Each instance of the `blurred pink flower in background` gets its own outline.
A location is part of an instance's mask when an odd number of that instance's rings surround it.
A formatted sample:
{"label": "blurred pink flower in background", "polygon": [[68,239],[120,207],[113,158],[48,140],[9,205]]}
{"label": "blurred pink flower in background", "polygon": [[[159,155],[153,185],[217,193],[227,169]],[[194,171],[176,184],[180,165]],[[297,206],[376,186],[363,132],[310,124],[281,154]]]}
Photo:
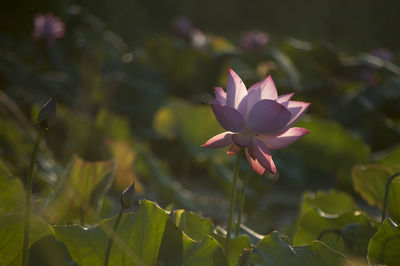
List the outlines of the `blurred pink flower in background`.
{"label": "blurred pink flower in background", "polygon": [[253,52],[261,49],[266,46],[269,40],[269,36],[267,33],[260,31],[256,30],[252,30],[247,32],[243,34],[242,35],[240,39],[239,44],[242,49],[247,52]]}
{"label": "blurred pink flower in background", "polygon": [[59,17],[55,16],[49,12],[48,14],[39,14],[34,17],[34,23],[33,38],[36,40],[43,39],[49,44],[53,44],[57,38],[63,37],[65,30],[65,26]]}
{"label": "blurred pink flower in background", "polygon": [[391,51],[385,48],[377,48],[373,50],[369,53],[383,60],[389,61],[393,61],[394,59],[394,57]]}
{"label": "blurred pink flower in background", "polygon": [[173,31],[182,38],[189,42],[193,48],[201,48],[206,46],[208,42],[208,39],[206,34],[202,31],[194,26],[191,20],[185,17],[181,16],[179,16],[174,19],[171,24]]}
{"label": "blurred pink flower in background", "polygon": [[301,137],[311,132],[305,128],[295,127],[291,127],[305,112],[310,103],[290,100],[295,93],[278,96],[273,80],[270,76],[260,82],[253,85],[247,90],[243,82],[237,74],[230,69],[227,84],[227,93],[220,87],[215,88],[216,98],[210,102],[213,111],[217,120],[220,124],[227,132],[222,133],[215,136],[206,142],[202,147],[218,148],[230,145],[228,156],[237,153],[241,148],[245,148],[245,152],[247,159],[254,171],[261,175],[267,170],[272,173],[276,173],[276,168],[271,155],[271,150],[283,149],[296,141]]}
{"label": "blurred pink flower in background", "polygon": [[181,16],[180,17],[176,17],[172,22],[172,29],[180,36],[189,38],[193,30],[195,29],[193,24],[192,21],[185,17]]}

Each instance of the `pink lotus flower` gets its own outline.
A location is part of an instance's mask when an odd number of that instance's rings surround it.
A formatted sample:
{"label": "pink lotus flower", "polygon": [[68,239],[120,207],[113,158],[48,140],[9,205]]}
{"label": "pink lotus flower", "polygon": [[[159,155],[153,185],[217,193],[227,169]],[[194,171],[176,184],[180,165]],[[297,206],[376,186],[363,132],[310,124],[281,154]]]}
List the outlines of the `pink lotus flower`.
{"label": "pink lotus flower", "polygon": [[253,85],[247,90],[243,82],[237,74],[230,69],[227,84],[227,93],[220,87],[215,88],[216,98],[210,102],[213,111],[217,120],[220,124],[227,132],[222,133],[215,136],[206,142],[202,147],[217,148],[229,145],[228,156],[237,153],[241,148],[245,148],[245,152],[247,159],[254,171],[261,175],[267,170],[272,173],[276,173],[276,168],[271,155],[271,150],[283,149],[293,143],[301,137],[311,132],[305,128],[295,127],[291,127],[305,112],[310,103],[295,101],[290,101],[294,93],[278,96],[274,82],[270,76],[260,82]]}
{"label": "pink lotus flower", "polygon": [[39,14],[34,17],[34,23],[33,38],[36,40],[40,39],[44,39],[49,44],[53,44],[57,38],[63,37],[65,30],[65,26],[59,17],[52,15],[54,14],[48,13],[50,14]]}

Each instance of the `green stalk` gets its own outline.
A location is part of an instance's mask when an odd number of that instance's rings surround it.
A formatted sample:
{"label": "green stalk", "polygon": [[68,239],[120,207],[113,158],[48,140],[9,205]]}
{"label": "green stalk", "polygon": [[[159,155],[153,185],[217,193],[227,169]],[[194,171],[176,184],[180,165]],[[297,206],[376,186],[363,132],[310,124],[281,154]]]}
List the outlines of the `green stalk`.
{"label": "green stalk", "polygon": [[242,217],[242,215],[244,207],[246,191],[247,186],[252,172],[250,172],[246,177],[243,183],[241,191],[239,201],[240,199],[239,207],[239,211],[236,226],[235,236],[237,237],[239,234]]}
{"label": "green stalk", "polygon": [[242,158],[244,153],[244,149],[241,149],[237,157],[237,160],[235,165],[233,177],[231,194],[229,210],[226,239],[225,244],[225,249],[226,255],[229,259],[230,246],[230,242],[232,227],[232,221],[234,209],[235,201],[236,203],[237,182],[239,172],[240,162]]}
{"label": "green stalk", "polygon": [[386,212],[388,199],[389,193],[390,185],[393,179],[400,175],[400,171],[399,173],[396,173],[389,178],[386,184],[385,192],[384,197],[383,208],[382,213],[381,222],[382,224],[386,216]]}
{"label": "green stalk", "polygon": [[116,231],[122,217],[123,213],[125,209],[124,207],[121,207],[121,210],[117,218],[117,220],[115,224],[114,225],[113,230],[110,235],[106,251],[104,262],[104,266],[108,266],[109,262],[109,258],[111,250],[111,249],[113,242],[114,234]]}
{"label": "green stalk", "polygon": [[24,236],[22,262],[22,266],[27,266],[29,259],[29,253],[30,231],[31,206],[32,185],[33,181],[33,173],[38,151],[42,136],[42,132],[39,132],[36,141],[30,160],[28,171],[27,181],[26,188],[25,211],[24,232]]}

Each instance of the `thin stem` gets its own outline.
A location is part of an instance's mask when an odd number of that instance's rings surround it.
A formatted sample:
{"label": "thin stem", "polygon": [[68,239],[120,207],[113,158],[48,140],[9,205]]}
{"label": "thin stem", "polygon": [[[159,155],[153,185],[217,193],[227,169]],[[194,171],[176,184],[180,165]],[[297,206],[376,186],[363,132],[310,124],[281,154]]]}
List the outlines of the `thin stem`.
{"label": "thin stem", "polygon": [[39,132],[37,137],[33,151],[30,159],[28,171],[26,189],[25,210],[24,233],[23,251],[23,255],[22,265],[27,266],[29,259],[29,251],[30,233],[30,229],[31,207],[31,197],[32,193],[33,175],[34,168],[36,161],[38,151],[42,136],[42,132]]}
{"label": "thin stem", "polygon": [[239,211],[236,226],[235,236],[238,236],[240,229],[241,222],[242,218],[242,215],[244,207],[246,191],[247,186],[252,172],[248,173],[250,174],[247,174],[243,183],[241,191],[239,201],[240,199],[239,207]]}
{"label": "thin stem", "polygon": [[235,165],[233,177],[231,194],[229,210],[226,239],[225,244],[225,251],[228,258],[229,256],[230,246],[230,242],[232,227],[232,222],[234,207],[236,201],[237,183],[237,182],[239,171],[240,162],[242,158],[244,153],[244,149],[241,149],[237,157],[237,160]]}
{"label": "thin stem", "polygon": [[110,253],[111,252],[111,248],[113,243],[114,234],[116,231],[122,217],[123,213],[125,209],[124,207],[121,207],[121,210],[117,218],[117,220],[115,224],[114,225],[113,230],[110,235],[109,238],[108,244],[107,246],[106,253],[104,261],[104,266],[108,266]]}
{"label": "thin stem", "polygon": [[386,184],[385,192],[384,197],[383,207],[382,214],[381,223],[383,222],[386,216],[386,212],[388,199],[389,193],[390,185],[393,179],[400,175],[400,172],[396,173],[389,178]]}

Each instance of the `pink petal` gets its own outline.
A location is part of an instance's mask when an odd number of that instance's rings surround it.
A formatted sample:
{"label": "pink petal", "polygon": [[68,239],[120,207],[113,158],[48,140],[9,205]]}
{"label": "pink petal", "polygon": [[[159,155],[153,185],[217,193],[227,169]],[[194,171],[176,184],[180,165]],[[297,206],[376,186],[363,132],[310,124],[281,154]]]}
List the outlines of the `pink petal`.
{"label": "pink petal", "polygon": [[227,155],[230,156],[235,154],[239,152],[241,148],[233,143],[229,148],[227,152]]}
{"label": "pink petal", "polygon": [[246,147],[250,145],[251,145],[252,140],[252,136],[248,134],[234,134],[232,137],[232,142],[241,147]]}
{"label": "pink petal", "polygon": [[296,127],[294,127],[289,129],[285,132],[284,133],[277,136],[259,136],[259,137],[266,145],[269,149],[277,150],[278,149],[282,149],[292,144],[296,141],[301,137],[310,133],[310,131],[304,128]]}
{"label": "pink petal", "polygon": [[260,82],[259,87],[260,85],[261,91],[261,99],[277,100],[278,96],[275,85],[271,76],[268,76],[267,78]]}
{"label": "pink petal", "polygon": [[211,106],[217,120],[224,129],[228,131],[239,132],[241,132],[244,128],[244,120],[240,112],[228,106],[223,106],[218,104],[212,103],[211,102]]}
{"label": "pink petal", "polygon": [[205,144],[201,145],[201,147],[216,148],[218,148],[226,146],[232,143],[232,138],[231,140],[232,133],[228,132],[224,132],[215,136],[208,140]]}
{"label": "pink petal", "polygon": [[288,107],[289,102],[292,97],[295,93],[288,93],[290,94],[286,94],[279,96],[277,100],[276,101],[286,107]]}
{"label": "pink petal", "polygon": [[286,127],[286,128],[290,128],[305,112],[311,103],[304,102],[298,101],[289,101],[288,106],[289,107],[287,107],[291,114],[291,118]]}
{"label": "pink petal", "polygon": [[246,147],[245,151],[246,157],[249,163],[253,169],[257,174],[262,175],[264,174],[265,170],[259,162],[250,155],[248,150]]}
{"label": "pink petal", "polygon": [[261,165],[267,170],[272,173],[276,173],[276,168],[274,163],[272,159],[271,152],[263,142],[257,138],[253,138],[253,147],[252,151],[254,156]]}
{"label": "pink petal", "polygon": [[226,105],[226,97],[227,95],[225,91],[220,87],[215,87],[215,91],[216,99],[221,105]]}
{"label": "pink petal", "polygon": [[262,81],[251,86],[249,90],[248,89],[247,106],[247,117],[254,105],[261,100],[267,99],[268,100],[277,100],[278,97],[277,94],[276,88],[273,81],[271,76],[268,76],[267,78]]}
{"label": "pink petal", "polygon": [[248,89],[248,93],[252,90],[258,87],[260,83],[261,82],[258,82],[254,84]]}
{"label": "pink petal", "polygon": [[247,91],[245,86],[243,82],[237,74],[231,69],[230,68],[227,83],[227,94],[226,105],[231,107],[235,109],[238,109],[239,105],[244,97],[247,95]]}
{"label": "pink petal", "polygon": [[291,118],[291,112],[282,105],[274,101],[270,100],[261,100],[255,104],[251,110],[247,119],[247,126],[252,132],[265,135],[270,135],[275,134],[282,130],[288,123]]}

